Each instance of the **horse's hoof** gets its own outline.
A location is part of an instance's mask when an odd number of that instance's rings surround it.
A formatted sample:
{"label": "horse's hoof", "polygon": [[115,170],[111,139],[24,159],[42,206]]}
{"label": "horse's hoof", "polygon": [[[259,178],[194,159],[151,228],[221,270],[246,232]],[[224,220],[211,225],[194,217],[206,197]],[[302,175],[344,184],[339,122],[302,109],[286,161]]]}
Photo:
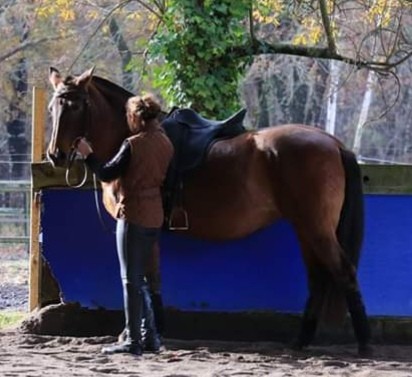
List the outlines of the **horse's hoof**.
{"label": "horse's hoof", "polygon": [[296,351],[302,351],[304,347],[299,341],[295,341],[291,343],[290,343],[288,348],[291,350]]}
{"label": "horse's hoof", "polygon": [[369,358],[373,356],[373,347],[369,345],[359,345],[358,350],[358,355],[361,357],[365,358]]}

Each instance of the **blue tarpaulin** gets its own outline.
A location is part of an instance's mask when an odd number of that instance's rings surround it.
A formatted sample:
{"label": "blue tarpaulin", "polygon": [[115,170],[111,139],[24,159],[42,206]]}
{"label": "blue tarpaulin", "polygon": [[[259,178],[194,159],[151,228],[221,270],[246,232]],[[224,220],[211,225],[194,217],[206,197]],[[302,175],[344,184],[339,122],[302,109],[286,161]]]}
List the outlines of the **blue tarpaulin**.
{"label": "blue tarpaulin", "polygon": [[[165,231],[161,238],[161,261],[163,298],[166,306],[182,310],[232,312],[267,310],[281,312],[302,312],[307,294],[306,273],[302,262],[298,244],[293,231],[287,222],[280,221],[241,240],[222,242],[207,242]],[[115,245],[114,234],[104,230],[97,216],[92,190],[76,190],[48,189],[43,191],[43,208],[41,222],[43,237],[43,253],[60,285],[63,297],[68,302],[75,301],[86,307],[95,308],[122,309],[122,294]],[[368,313],[372,315],[412,316],[412,278],[410,273],[412,266],[412,195],[366,195],[366,221],[365,238],[359,271],[359,278]],[[104,219],[113,232],[114,222],[107,214]]]}

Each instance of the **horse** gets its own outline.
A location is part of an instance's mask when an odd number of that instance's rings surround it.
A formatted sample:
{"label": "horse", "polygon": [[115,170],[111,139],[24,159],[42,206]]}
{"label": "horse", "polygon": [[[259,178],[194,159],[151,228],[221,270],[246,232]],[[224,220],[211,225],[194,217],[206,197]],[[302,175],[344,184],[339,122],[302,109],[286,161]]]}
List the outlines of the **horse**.
{"label": "horse", "polygon": [[[342,319],[349,311],[360,355],[371,355],[370,327],[357,276],[357,269],[362,245],[364,226],[364,210],[361,173],[355,155],[337,139],[319,128],[298,124],[287,124],[274,126],[258,130],[249,130],[233,138],[216,141],[210,148],[201,167],[192,172],[185,180],[182,196],[183,205],[190,220],[190,226],[185,232],[195,237],[210,240],[225,240],[242,238],[280,219],[285,219],[291,223],[297,236],[307,274],[309,293],[303,313],[301,326],[293,345],[294,349],[302,349],[312,342],[320,321]],[[52,134],[47,150],[48,159],[55,165],[64,165],[73,151],[75,139],[86,137],[92,144],[97,158],[102,161],[109,160],[117,151],[123,140],[129,136],[125,106],[127,100],[133,94],[108,80],[94,75],[93,68],[85,71],[80,75],[63,77],[57,69],[50,68],[49,79],[54,91],[49,105],[52,121]],[[110,186],[102,183],[103,197],[110,196]],[[103,200],[106,207],[111,205],[108,200]],[[153,271],[159,268],[154,261]]]}

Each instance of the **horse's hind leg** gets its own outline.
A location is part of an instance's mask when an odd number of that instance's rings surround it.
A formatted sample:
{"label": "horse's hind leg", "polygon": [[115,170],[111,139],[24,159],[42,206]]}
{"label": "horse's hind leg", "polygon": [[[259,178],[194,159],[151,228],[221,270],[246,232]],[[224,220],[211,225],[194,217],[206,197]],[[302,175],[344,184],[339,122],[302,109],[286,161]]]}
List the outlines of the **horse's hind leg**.
{"label": "horse's hind leg", "polygon": [[369,346],[371,335],[370,327],[363,299],[360,290],[355,267],[353,265],[343,253],[343,251],[338,245],[339,255],[339,264],[335,266],[331,265],[329,267],[329,271],[331,274],[331,280],[339,291],[343,293],[346,300],[348,310],[350,314],[354,331],[354,333],[358,343],[358,351],[360,356],[369,356],[372,352],[372,348]]}
{"label": "horse's hind leg", "polygon": [[304,347],[308,346],[314,339],[320,318],[325,293],[324,286],[324,281],[316,274],[312,271],[309,271],[309,296],[306,302],[302,320],[299,334],[292,346],[293,349],[300,350]]}
{"label": "horse's hind leg", "polygon": [[371,334],[370,327],[367,315],[355,270],[349,261],[345,260],[343,262],[344,270],[343,285],[348,308],[351,318],[354,331],[358,344],[358,351],[360,356],[371,356],[372,350],[369,344],[370,342]]}
{"label": "horse's hind leg", "polygon": [[305,261],[308,270],[309,284],[309,297],[306,303],[299,335],[294,345],[294,349],[300,349],[310,344],[314,337],[320,318],[326,316],[326,319],[344,318],[346,311],[345,300],[350,314],[359,349],[359,355],[370,355],[371,349],[369,345],[370,337],[370,328],[365,308],[356,275],[356,270],[344,254],[336,240],[326,237],[322,239],[318,238],[313,244],[317,244],[317,248],[302,247]]}

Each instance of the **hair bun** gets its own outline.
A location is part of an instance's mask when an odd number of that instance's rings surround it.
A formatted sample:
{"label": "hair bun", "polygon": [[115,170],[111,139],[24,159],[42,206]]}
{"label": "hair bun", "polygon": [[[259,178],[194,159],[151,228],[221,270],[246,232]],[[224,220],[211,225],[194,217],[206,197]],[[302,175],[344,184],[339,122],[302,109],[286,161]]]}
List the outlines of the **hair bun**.
{"label": "hair bun", "polygon": [[144,120],[152,119],[157,117],[161,110],[161,107],[159,103],[153,94],[148,94],[142,97],[141,98],[141,107],[139,112],[141,116]]}

